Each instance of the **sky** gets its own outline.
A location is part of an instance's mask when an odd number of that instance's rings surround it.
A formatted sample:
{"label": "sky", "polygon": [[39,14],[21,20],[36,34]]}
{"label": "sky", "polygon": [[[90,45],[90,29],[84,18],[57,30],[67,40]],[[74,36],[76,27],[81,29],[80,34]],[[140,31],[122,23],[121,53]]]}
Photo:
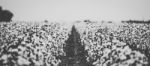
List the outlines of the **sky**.
{"label": "sky", "polygon": [[4,10],[5,9],[10,10],[14,15],[13,19],[11,20],[26,21],[40,21],[44,20],[55,21],[69,21],[89,19],[97,20],[112,21],[129,20],[131,19],[136,20],[149,20],[150,18],[150,0],[0,0],[0,6],[2,6]]}

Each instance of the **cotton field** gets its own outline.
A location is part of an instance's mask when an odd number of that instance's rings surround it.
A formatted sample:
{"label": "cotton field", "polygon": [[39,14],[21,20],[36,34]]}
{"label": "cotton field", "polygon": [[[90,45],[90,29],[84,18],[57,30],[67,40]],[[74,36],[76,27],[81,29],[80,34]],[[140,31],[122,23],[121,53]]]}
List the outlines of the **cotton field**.
{"label": "cotton field", "polygon": [[[70,60],[67,58],[71,58],[73,65],[71,66],[149,66],[150,64],[150,25],[148,24],[140,24],[132,23],[134,24],[126,23],[122,23],[118,24],[114,23],[90,22],[88,23],[84,22],[80,21],[82,22],[71,24],[60,23],[52,22],[14,22],[6,23],[4,22],[0,23],[0,65],[3,66],[67,66],[70,64],[64,64],[64,61]],[[64,47],[69,43],[65,43],[69,40],[74,44],[78,43],[85,47],[84,48],[85,54],[82,55],[87,58],[85,59],[87,64],[82,64],[81,60],[83,60],[84,59],[79,59],[75,60],[78,56],[79,55],[74,55],[74,57],[67,57],[67,52],[64,51]],[[81,49],[74,45],[70,47],[75,47],[70,54],[73,54],[75,50],[80,50],[78,51],[79,53]],[[80,35],[72,34],[77,36],[75,36],[69,39],[68,39],[72,33],[72,32],[76,33],[76,29],[77,31]],[[76,26],[75,27],[75,30],[72,30],[72,26]],[[80,37],[80,39],[75,37]],[[65,65],[60,65],[63,64]]]}

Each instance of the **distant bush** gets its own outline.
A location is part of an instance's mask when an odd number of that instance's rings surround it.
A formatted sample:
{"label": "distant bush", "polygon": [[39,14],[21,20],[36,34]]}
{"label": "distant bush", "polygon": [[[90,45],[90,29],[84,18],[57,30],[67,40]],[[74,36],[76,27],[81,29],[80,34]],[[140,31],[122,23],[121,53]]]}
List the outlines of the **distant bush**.
{"label": "distant bush", "polygon": [[3,10],[1,6],[0,7],[0,22],[10,22],[12,20],[13,14],[13,13],[8,10]]}

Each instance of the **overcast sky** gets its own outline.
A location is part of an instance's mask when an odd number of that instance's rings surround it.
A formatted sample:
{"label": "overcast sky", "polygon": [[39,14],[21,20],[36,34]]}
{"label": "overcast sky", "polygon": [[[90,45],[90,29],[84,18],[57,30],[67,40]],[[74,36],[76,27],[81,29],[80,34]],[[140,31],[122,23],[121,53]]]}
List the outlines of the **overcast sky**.
{"label": "overcast sky", "polygon": [[46,19],[51,21],[56,20],[65,20],[70,21],[68,20],[74,21],[72,20],[89,19],[104,20],[108,21],[110,20],[114,21],[123,20],[135,19],[140,20],[146,20],[150,19],[150,0],[0,0],[0,6],[1,6],[5,9],[7,9],[14,13],[13,21],[14,20],[19,20],[24,21],[22,20],[29,21],[41,21]]}

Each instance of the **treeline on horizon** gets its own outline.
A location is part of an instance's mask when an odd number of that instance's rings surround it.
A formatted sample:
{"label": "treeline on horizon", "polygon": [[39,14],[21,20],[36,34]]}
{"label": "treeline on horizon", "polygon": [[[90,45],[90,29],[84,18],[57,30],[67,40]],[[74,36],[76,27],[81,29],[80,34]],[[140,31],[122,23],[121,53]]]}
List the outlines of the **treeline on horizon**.
{"label": "treeline on horizon", "polygon": [[145,21],[143,20],[129,20],[125,21],[122,21],[122,23],[141,23],[150,24],[150,20]]}
{"label": "treeline on horizon", "polygon": [[[123,20],[119,22],[124,23],[141,23],[146,24],[150,24],[150,20]],[[88,23],[92,22],[91,23],[93,22],[90,20],[84,20],[84,22]],[[113,21],[107,21],[106,22],[110,23],[113,23]],[[101,22],[105,22],[106,21],[104,21]]]}

